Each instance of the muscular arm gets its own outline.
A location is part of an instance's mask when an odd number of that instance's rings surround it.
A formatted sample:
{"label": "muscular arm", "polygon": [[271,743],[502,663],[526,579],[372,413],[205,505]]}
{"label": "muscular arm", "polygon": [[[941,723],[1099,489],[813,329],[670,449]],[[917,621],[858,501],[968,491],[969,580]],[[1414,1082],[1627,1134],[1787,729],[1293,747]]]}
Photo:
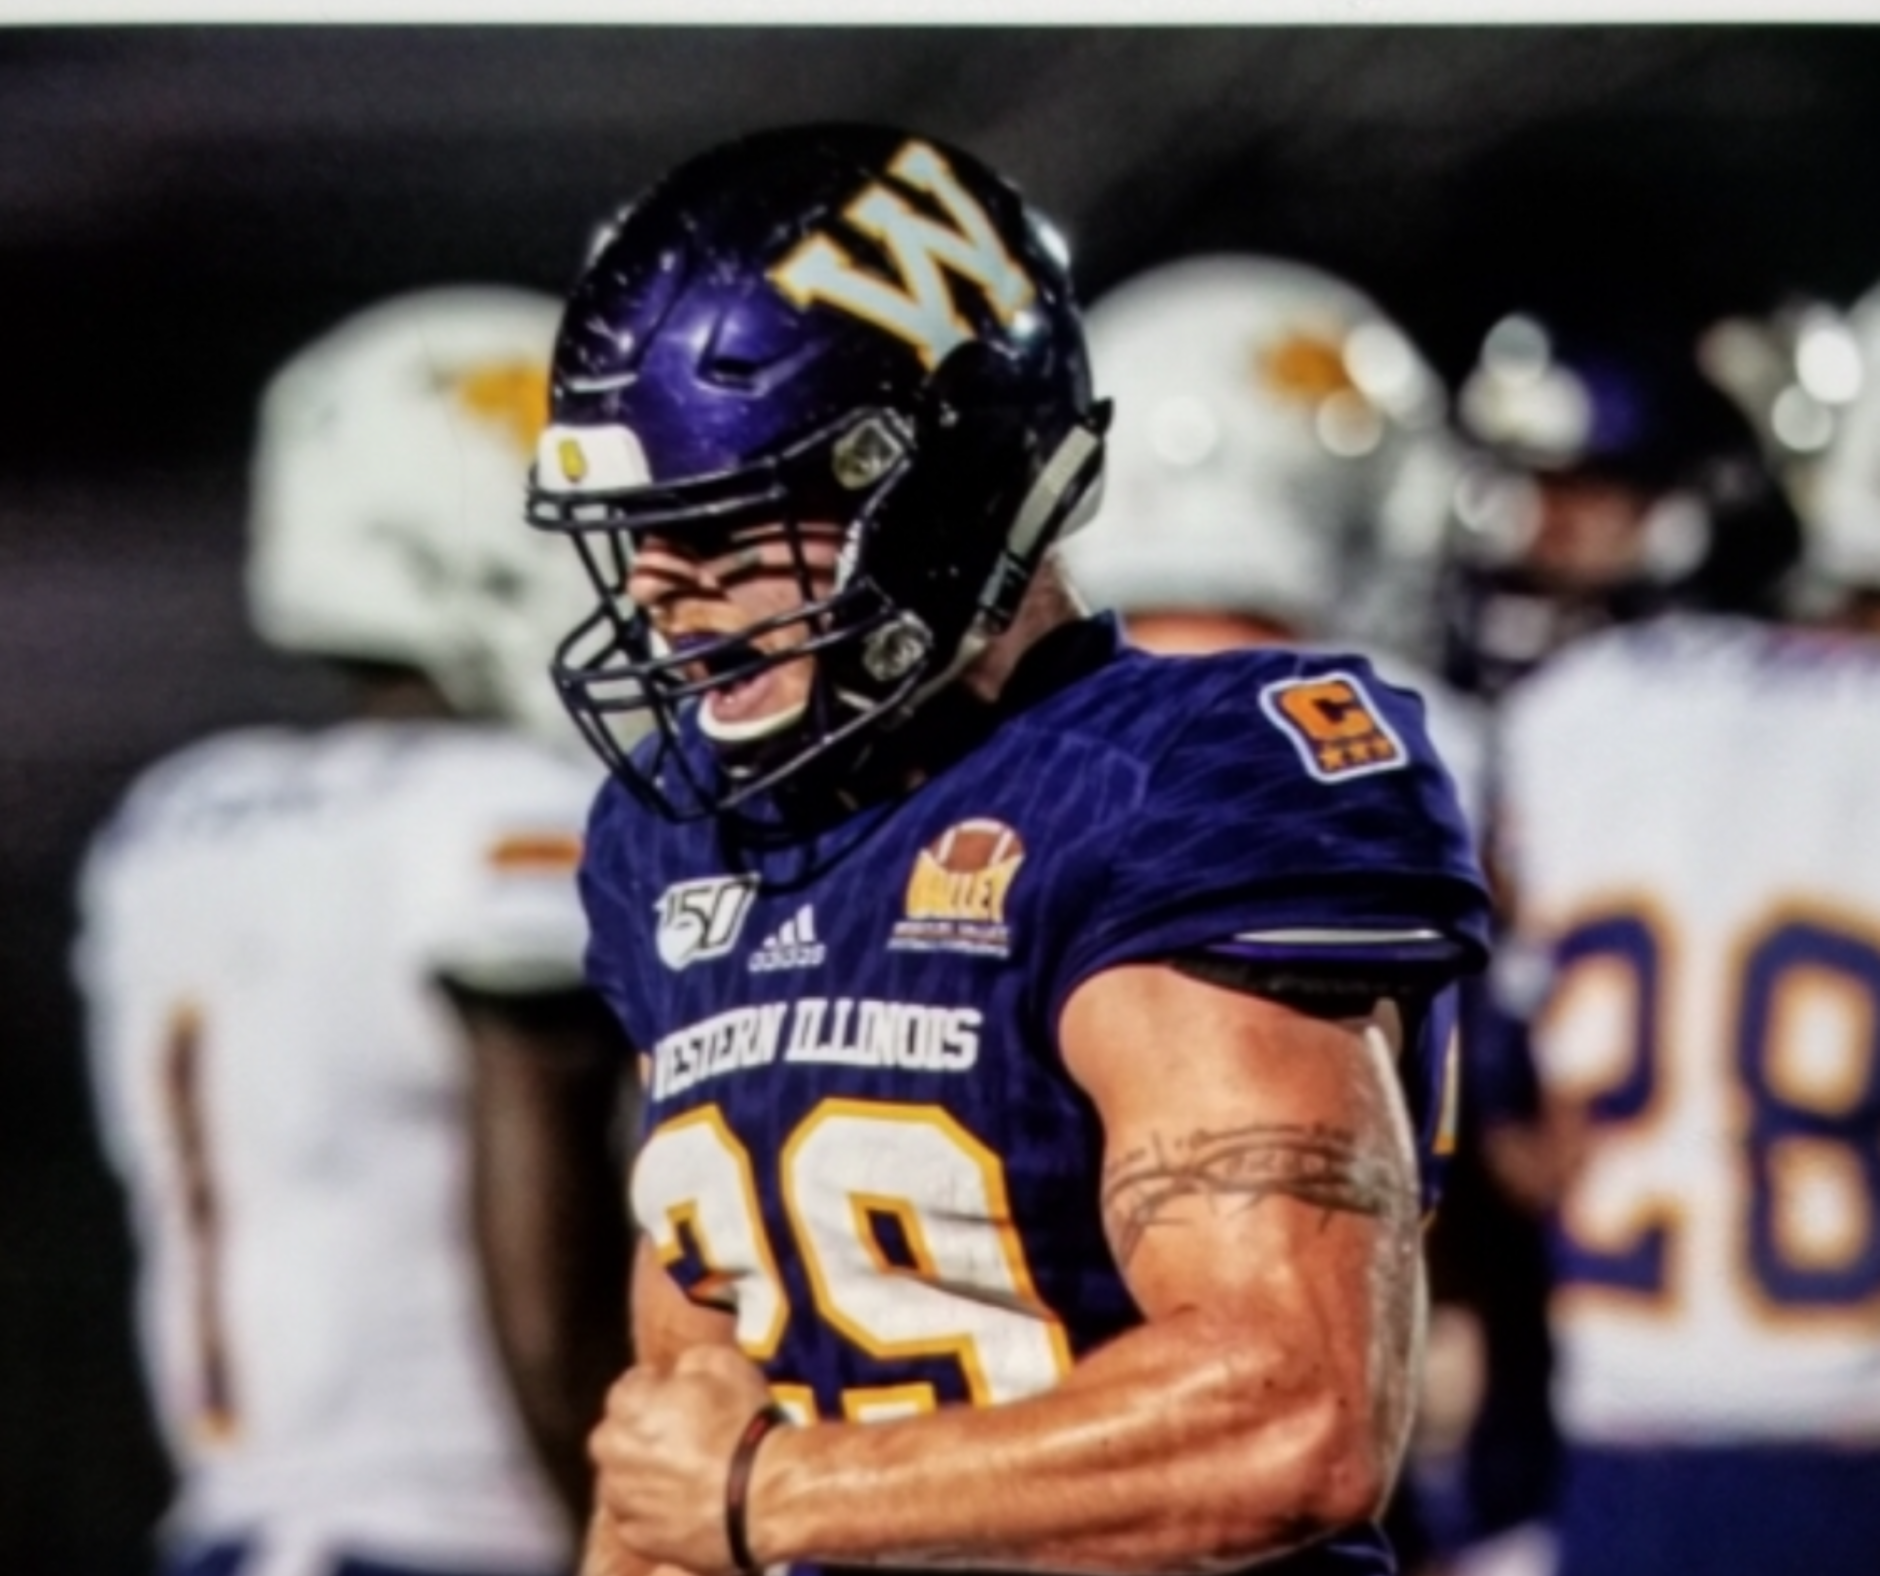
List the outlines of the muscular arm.
{"label": "muscular arm", "polygon": [[469,1045],[472,1065],[473,1213],[487,1306],[521,1418],[572,1527],[584,1525],[592,1493],[585,1438],[599,1414],[607,1386],[628,1360],[623,1295],[627,1245],[623,1160],[617,1144],[625,1050],[600,1004],[580,992],[517,999],[447,985]]}
{"label": "muscular arm", "polygon": [[1102,1199],[1110,1243],[1146,1323],[1085,1359],[1056,1390],[986,1411],[954,1408],[901,1422],[780,1430],[762,1447],[753,1485],[749,1536],[758,1559],[1129,1572],[1225,1568],[1274,1555],[1377,1513],[1407,1436],[1422,1293],[1413,1151],[1394,1071],[1394,1011],[1365,1022],[1328,1023],[1158,967],[1125,967],[1088,981],[1069,1002],[1060,1031],[1067,1064],[1099,1109],[1107,1136]]}

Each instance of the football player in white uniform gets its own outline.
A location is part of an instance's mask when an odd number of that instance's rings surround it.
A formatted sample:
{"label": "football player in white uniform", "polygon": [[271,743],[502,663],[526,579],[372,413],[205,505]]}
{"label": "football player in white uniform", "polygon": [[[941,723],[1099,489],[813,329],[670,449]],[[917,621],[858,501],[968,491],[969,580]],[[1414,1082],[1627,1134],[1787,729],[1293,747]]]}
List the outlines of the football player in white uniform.
{"label": "football player in white uniform", "polygon": [[1423,696],[1433,737],[1473,818],[1480,812],[1485,745],[1483,712],[1416,660],[1434,646],[1435,575],[1447,527],[1457,459],[1444,423],[1441,385],[1407,336],[1361,290],[1315,267],[1271,256],[1220,254],[1183,259],[1137,276],[1102,297],[1086,315],[1095,386],[1117,407],[1107,444],[1104,510],[1089,527],[1064,541],[1064,558],[1078,588],[1097,606],[1119,612],[1134,643],[1175,654],[1275,643],[1361,649],[1388,679]]}
{"label": "football player in white uniform", "polygon": [[1719,1576],[1871,1572],[1880,1538],[1880,835],[1869,809],[1880,761],[1880,642],[1860,630],[1859,579],[1880,585],[1880,494],[1862,457],[1880,409],[1854,412],[1808,528],[1802,585],[1842,593],[1814,599],[1814,627],[1677,611],[1587,637],[1508,695],[1503,732],[1504,859],[1526,955],[1542,963],[1529,1039],[1543,1099],[1530,1185],[1554,1195],[1556,1403],[1567,1450],[1559,1513],[1562,1576],[1620,1576],[1687,1568]]}
{"label": "football player in white uniform", "polygon": [[514,722],[565,723],[546,672],[549,637],[583,582],[561,553],[517,525],[528,451],[544,416],[554,305],[524,291],[468,286],[401,297],[351,319],[293,359],[266,390],[253,477],[248,593],[254,627],[277,648],[339,662],[358,696],[355,718],[324,730],[254,727],[196,744],[144,773],[95,842],[83,871],[79,954],[102,1132],[128,1192],[139,1253],[141,1335],[151,1390],[181,1483],[164,1531],[166,1571],[251,1576],[368,1576],[551,1572],[565,1567],[586,1484],[581,1441],[621,1347],[622,1204],[608,1129],[619,1053],[579,986],[585,928],[572,878],[596,775],[561,741],[529,737]]}

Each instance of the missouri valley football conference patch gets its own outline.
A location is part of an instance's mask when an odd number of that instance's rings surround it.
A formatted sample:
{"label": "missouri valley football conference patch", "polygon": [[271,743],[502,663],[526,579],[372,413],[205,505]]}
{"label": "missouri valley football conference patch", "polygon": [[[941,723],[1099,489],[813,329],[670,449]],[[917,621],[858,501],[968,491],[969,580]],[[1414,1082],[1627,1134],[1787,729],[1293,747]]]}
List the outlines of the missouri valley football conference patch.
{"label": "missouri valley football conference patch", "polygon": [[997,820],[974,818],[949,827],[918,854],[904,894],[904,917],[895,925],[889,944],[891,949],[919,951],[953,951],[972,955],[1002,957],[1009,955],[1011,938],[1006,916],[1007,893],[1025,858],[1024,842],[1016,831]]}
{"label": "missouri valley football conference patch", "polygon": [[1357,677],[1341,670],[1269,683],[1260,693],[1261,708],[1293,743],[1311,777],[1328,782],[1404,767],[1410,759],[1407,750]]}

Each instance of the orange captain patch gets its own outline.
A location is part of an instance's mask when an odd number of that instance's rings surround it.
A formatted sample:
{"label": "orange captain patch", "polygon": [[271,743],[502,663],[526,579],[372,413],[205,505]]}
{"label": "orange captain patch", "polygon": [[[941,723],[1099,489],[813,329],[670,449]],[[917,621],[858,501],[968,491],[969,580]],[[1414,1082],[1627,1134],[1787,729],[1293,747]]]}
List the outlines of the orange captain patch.
{"label": "orange captain patch", "polygon": [[1263,711],[1293,743],[1311,776],[1327,782],[1404,767],[1410,755],[1359,679],[1351,673],[1335,671],[1269,683],[1259,694]]}

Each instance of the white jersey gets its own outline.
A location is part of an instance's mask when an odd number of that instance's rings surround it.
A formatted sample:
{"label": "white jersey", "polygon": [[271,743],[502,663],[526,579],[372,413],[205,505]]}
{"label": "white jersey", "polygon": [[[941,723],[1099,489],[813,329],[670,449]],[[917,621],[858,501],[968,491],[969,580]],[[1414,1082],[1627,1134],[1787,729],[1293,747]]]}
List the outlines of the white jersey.
{"label": "white jersey", "polygon": [[1569,1436],[1599,1443],[1880,1439],[1880,645],[1690,615],[1604,633],[1573,648],[1508,699],[1503,776],[1520,933],[1551,961],[1544,1007],[1534,1026],[1534,1059],[1550,1102],[1589,1115],[1589,1146],[1561,1210],[1556,1329],[1558,1412]]}
{"label": "white jersey", "polygon": [[256,729],[192,747],[146,773],[92,848],[82,884],[78,973],[87,1001],[102,1132],[129,1191],[140,1255],[140,1318],[147,1372],[182,1483],[171,1526],[193,1536],[258,1530],[266,1539],[469,1569],[549,1567],[566,1558],[567,1533],[526,1448],[483,1311],[468,1218],[467,1052],[435,976],[502,990],[577,984],[586,932],[572,878],[594,773],[506,732],[460,724],[359,722],[316,734]]}

